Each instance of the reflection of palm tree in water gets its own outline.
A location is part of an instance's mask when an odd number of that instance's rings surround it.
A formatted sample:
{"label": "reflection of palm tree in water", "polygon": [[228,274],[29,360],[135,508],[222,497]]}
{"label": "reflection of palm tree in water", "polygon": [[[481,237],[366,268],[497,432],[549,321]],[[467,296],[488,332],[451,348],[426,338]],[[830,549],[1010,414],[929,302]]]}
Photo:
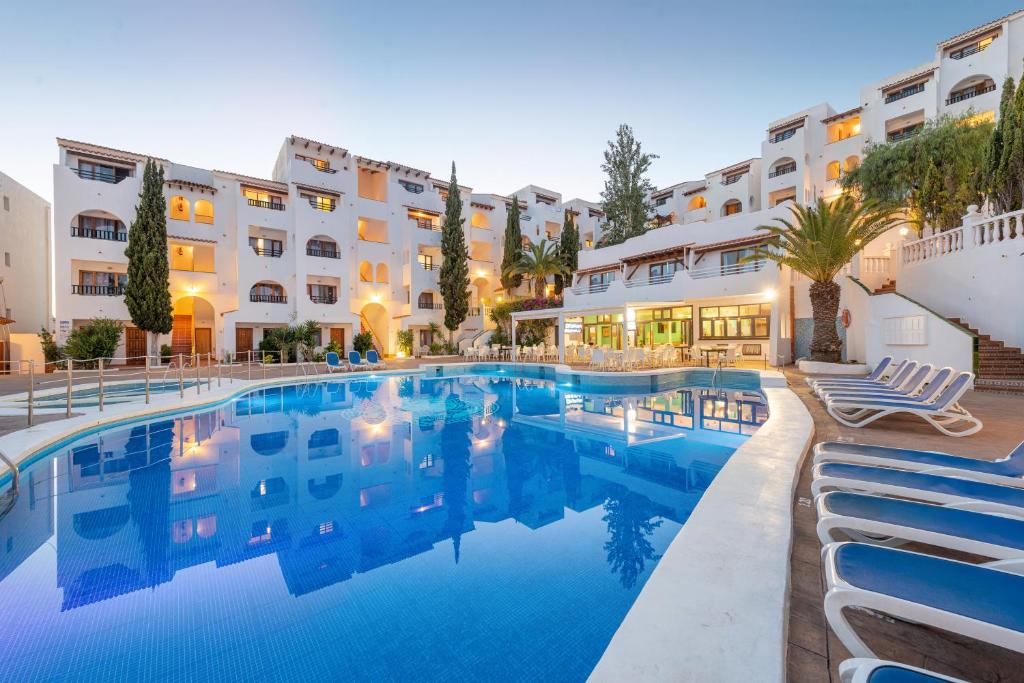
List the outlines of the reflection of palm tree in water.
{"label": "reflection of palm tree in water", "polygon": [[456,564],[459,560],[461,536],[466,523],[468,495],[468,484],[470,472],[470,432],[472,428],[472,421],[468,417],[466,407],[459,396],[450,392],[445,401],[445,423],[440,436],[444,464],[443,477],[443,499],[447,514],[444,530],[446,536],[452,539]]}
{"label": "reflection of palm tree in water", "polygon": [[156,586],[170,578],[168,553],[170,528],[171,458],[174,436],[171,422],[160,422],[151,425],[133,428],[126,447],[126,458],[130,463],[128,500],[131,518],[138,532],[145,561],[145,574],[147,586]]}
{"label": "reflection of palm tree in water", "polygon": [[635,586],[639,576],[644,571],[646,561],[658,559],[649,538],[657,528],[661,526],[662,521],[651,521],[656,512],[653,505],[645,496],[632,492],[622,486],[612,486],[608,492],[608,497],[604,504],[605,516],[601,519],[607,523],[609,538],[604,545],[607,555],[607,560],[613,573],[618,573],[622,585],[628,589]]}

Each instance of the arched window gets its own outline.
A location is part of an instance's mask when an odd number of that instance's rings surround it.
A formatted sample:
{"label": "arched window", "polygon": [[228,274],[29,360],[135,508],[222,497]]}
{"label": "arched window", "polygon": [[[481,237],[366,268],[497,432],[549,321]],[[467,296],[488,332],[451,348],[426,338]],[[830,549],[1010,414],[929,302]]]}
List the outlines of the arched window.
{"label": "arched window", "polygon": [[721,212],[721,216],[728,216],[740,213],[742,212],[742,205],[740,201],[736,199],[732,199],[723,204]]}
{"label": "arched window", "polygon": [[429,310],[434,308],[434,296],[433,292],[422,292],[418,297],[418,309],[425,309]]}
{"label": "arched window", "polygon": [[844,164],[844,172],[848,173],[858,168],[860,164],[860,160],[858,156],[852,155],[845,159]]}
{"label": "arched window", "polygon": [[186,221],[190,220],[190,202],[184,196],[176,195],[171,198],[169,206],[170,208],[170,218],[176,220],[182,220]]}
{"label": "arched window", "polygon": [[839,161],[832,161],[828,163],[826,170],[826,180],[835,180],[839,178],[841,173],[840,169],[841,169]]}
{"label": "arched window", "polygon": [[361,282],[373,282],[373,265],[367,261],[362,261],[359,266],[359,278]]}
{"label": "arched window", "polygon": [[287,303],[287,298],[284,288],[278,283],[267,281],[262,281],[253,285],[250,290],[250,301],[260,303]]}
{"label": "arched window", "polygon": [[690,211],[706,208],[707,204],[706,200],[703,196],[699,195],[691,199],[687,206],[687,210]]}
{"label": "arched window", "polygon": [[388,266],[383,263],[379,263],[376,268],[376,282],[381,283],[389,283],[389,273]]}
{"label": "arched window", "polygon": [[214,208],[212,202],[204,199],[195,201],[195,220],[197,223],[212,224],[214,223]]}
{"label": "arched window", "polygon": [[475,228],[487,229],[490,228],[488,216],[481,212],[475,212],[471,217],[471,226]]}

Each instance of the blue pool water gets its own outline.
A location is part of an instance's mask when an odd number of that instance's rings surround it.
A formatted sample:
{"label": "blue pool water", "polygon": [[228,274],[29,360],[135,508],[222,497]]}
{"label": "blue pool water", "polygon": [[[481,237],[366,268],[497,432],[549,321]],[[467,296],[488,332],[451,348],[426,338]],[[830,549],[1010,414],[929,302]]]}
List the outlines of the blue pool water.
{"label": "blue pool water", "polygon": [[0,521],[0,647],[4,680],[333,680],[358,681],[517,680],[582,681],[591,671],[663,553],[732,451],[768,417],[763,399],[749,390],[683,389],[615,397],[562,390],[547,380],[475,375],[432,379],[414,376],[260,389],[213,409],[108,429],[59,446],[23,470],[18,501]]}

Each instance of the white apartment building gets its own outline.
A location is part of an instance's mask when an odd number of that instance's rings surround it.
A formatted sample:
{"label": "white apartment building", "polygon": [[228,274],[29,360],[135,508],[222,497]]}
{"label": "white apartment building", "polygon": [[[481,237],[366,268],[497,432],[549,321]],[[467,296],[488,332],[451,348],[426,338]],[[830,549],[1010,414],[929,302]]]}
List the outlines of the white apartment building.
{"label": "white apartment building", "polygon": [[37,333],[49,323],[51,311],[50,268],[50,203],[3,173],[0,173],[0,373],[15,367],[18,361],[35,359],[40,360]]}
{"label": "white apartment building", "polygon": [[[340,147],[292,135],[284,141],[270,180],[225,171],[201,169],[154,157],[164,167],[174,328],[167,341],[175,353],[244,353],[257,348],[266,329],[306,320],[319,321],[323,346],[332,340],[349,349],[355,332],[372,330],[378,349],[395,353],[397,330],[416,331],[415,346],[428,345],[430,323],[442,324],[444,312],[437,282],[441,263],[440,229],[449,180],[403,164],[357,156]],[[131,325],[123,297],[128,263],[124,251],[139,195],[146,155],[59,138],[59,162],[54,166],[56,292],[56,317],[60,338],[91,318],[102,316],[125,321],[124,355],[137,358],[145,354],[145,334]],[[486,309],[504,296],[499,277],[509,196],[474,193],[470,187],[460,186],[471,283],[470,315],[457,335],[465,344],[492,326]],[[559,239],[567,207],[576,213],[580,228],[594,239],[601,214],[596,205],[578,199],[564,205],[560,193],[529,185],[514,193],[520,200],[523,240]]]}

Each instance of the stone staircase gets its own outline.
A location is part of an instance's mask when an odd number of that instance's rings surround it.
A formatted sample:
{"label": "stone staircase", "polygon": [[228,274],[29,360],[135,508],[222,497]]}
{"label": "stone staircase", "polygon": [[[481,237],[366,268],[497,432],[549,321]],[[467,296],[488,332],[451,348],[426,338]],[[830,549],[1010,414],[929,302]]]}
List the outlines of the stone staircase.
{"label": "stone staircase", "polygon": [[874,290],[874,294],[895,293],[896,291],[896,282],[893,280],[887,280],[882,286]]}
{"label": "stone staircase", "polygon": [[992,339],[990,335],[984,334],[959,318],[948,318],[951,322],[977,335],[977,350],[978,360],[975,386],[976,390],[1024,394],[1024,355],[1019,348],[1006,346],[1004,342]]}

